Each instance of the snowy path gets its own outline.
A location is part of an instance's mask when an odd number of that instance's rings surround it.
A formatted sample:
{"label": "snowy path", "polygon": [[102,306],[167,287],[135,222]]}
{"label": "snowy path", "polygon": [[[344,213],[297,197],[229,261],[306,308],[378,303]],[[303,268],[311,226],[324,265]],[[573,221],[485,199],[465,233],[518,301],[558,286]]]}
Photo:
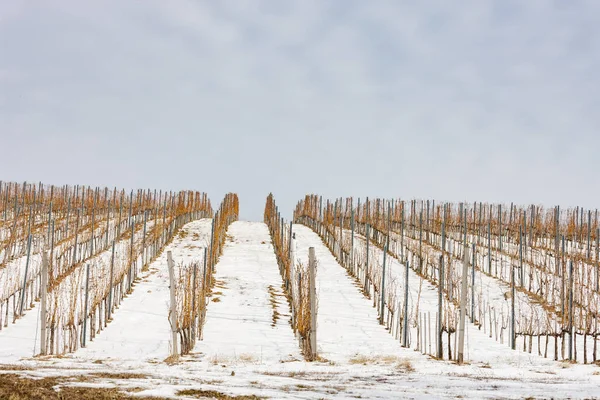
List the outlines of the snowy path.
{"label": "snowy path", "polygon": [[262,223],[238,221],[231,224],[227,233],[228,237],[223,254],[216,266],[215,285],[207,310],[203,341],[197,343],[194,352],[202,354],[202,358],[214,363],[242,361],[243,362],[277,362],[281,360],[302,359],[298,344],[294,337],[289,320],[289,307],[282,291],[282,281],[267,226]]}
{"label": "snowy path", "polygon": [[124,360],[138,360],[142,359],[162,361],[169,356],[171,332],[168,317],[169,291],[169,277],[167,265],[167,251],[172,251],[173,258],[176,265],[182,262],[188,263],[193,260],[202,260],[204,247],[209,243],[211,228],[211,219],[203,219],[186,224],[181,231],[150,266],[148,272],[142,273],[140,282],[135,285],[133,292],[129,297],[124,299],[119,308],[115,310],[112,321],[85,349],[81,349],[74,353],[76,357],[96,360],[108,358]]}
{"label": "snowy path", "polygon": [[302,225],[293,225],[293,231],[296,235],[296,257],[307,264],[309,247],[314,247],[318,263],[316,279],[318,302],[317,329],[317,346],[319,353],[323,358],[337,362],[355,361],[366,357],[373,360],[384,357],[397,356],[414,357],[417,353],[404,349],[383,326],[379,325],[377,311],[372,305],[372,301],[364,297],[356,283],[339,264],[317,234],[307,227]]}

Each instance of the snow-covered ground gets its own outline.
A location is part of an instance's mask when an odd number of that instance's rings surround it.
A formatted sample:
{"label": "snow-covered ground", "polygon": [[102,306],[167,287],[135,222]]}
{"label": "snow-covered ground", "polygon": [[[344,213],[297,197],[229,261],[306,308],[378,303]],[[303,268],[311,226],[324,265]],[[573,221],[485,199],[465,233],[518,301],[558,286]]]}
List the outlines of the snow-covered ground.
{"label": "snow-covered ground", "polygon": [[300,351],[291,329],[289,307],[282,290],[282,282],[268,229],[265,224],[239,221],[231,224],[223,254],[215,268],[215,285],[207,310],[206,321],[203,333],[205,339],[196,345],[195,351],[199,353],[199,359],[215,363],[226,362],[278,362],[282,360],[301,359]]}
{"label": "snow-covered ground", "polygon": [[378,323],[376,310],[371,303],[361,292],[356,280],[349,276],[345,269],[341,267],[317,234],[307,227],[302,225],[293,225],[293,231],[296,236],[296,257],[307,263],[309,247],[314,247],[318,264],[316,278],[316,283],[318,302],[317,325],[318,351],[320,356],[328,360],[347,363],[353,360],[357,361],[364,358],[378,359],[386,357],[403,356],[411,356],[415,353],[402,347],[384,327]]}
{"label": "snow-covered ground", "polygon": [[136,284],[131,295],[123,301],[119,308],[113,313],[113,320],[104,331],[99,334],[87,347],[79,350],[75,353],[75,357],[91,360],[105,359],[132,360],[151,360],[159,363],[169,356],[171,343],[169,339],[171,330],[168,318],[169,312],[169,276],[167,262],[167,252],[171,250],[174,264],[187,263],[194,260],[203,260],[203,249],[210,239],[211,227],[211,219],[203,219],[186,224],[181,231],[150,266],[147,272],[142,273],[140,282]]}
{"label": "snow-covered ground", "polygon": [[[216,283],[208,305],[203,340],[197,343],[192,353],[173,364],[163,361],[169,354],[170,327],[168,320],[168,274],[166,266],[166,251],[171,250],[176,263],[202,259],[203,249],[210,234],[210,219],[188,223],[183,229],[188,234],[178,235],[137,284],[113,315],[114,320],[84,349],[63,357],[32,358],[35,335],[21,337],[14,329],[36,326],[36,312],[30,312],[16,325],[0,334],[0,360],[3,374],[12,371],[31,377],[61,376],[65,385],[117,386],[133,395],[176,396],[183,390],[214,391],[231,395],[254,395],[266,398],[293,398],[297,399],[398,398],[598,398],[600,394],[600,368],[595,365],[567,364],[516,351],[491,339],[470,323],[467,338],[467,364],[461,366],[449,361],[436,360],[410,348],[402,348],[394,336],[378,323],[376,310],[316,235],[305,226],[295,226],[297,257],[306,260],[309,247],[315,247],[317,259],[318,317],[317,342],[322,361],[311,363],[304,361],[289,323],[289,307],[282,293],[282,282],[267,227],[261,223],[237,222],[230,226],[224,252],[215,268]],[[436,290],[425,280],[421,293],[422,311],[436,308]],[[394,260],[389,269],[402,288],[404,267]],[[410,270],[411,302],[417,299],[420,278]],[[189,391],[187,396],[180,394],[178,398],[198,398]]]}

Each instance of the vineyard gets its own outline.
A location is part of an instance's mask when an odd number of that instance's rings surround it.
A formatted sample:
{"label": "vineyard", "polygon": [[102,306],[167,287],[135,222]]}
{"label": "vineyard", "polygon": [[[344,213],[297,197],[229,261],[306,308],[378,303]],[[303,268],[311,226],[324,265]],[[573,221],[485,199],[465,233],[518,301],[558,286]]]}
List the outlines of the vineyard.
{"label": "vineyard", "polygon": [[109,398],[361,398],[469,397],[480,398],[594,398],[600,395],[599,338],[600,264],[600,223],[597,210],[551,208],[481,203],[441,203],[431,200],[327,198],[307,194],[286,219],[271,193],[266,199],[263,222],[239,221],[240,203],[236,194],[226,194],[215,211],[207,193],[192,191],[133,190],[2,182],[0,193],[0,399],[19,392],[25,378],[41,384],[52,379],[54,391],[113,389]]}

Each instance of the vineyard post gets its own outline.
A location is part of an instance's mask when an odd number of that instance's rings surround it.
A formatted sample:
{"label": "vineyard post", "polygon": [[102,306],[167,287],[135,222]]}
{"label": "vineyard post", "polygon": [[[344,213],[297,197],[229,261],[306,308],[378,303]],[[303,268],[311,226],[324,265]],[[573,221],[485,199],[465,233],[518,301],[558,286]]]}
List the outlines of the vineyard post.
{"label": "vineyard post", "polygon": [[520,276],[520,282],[522,289],[524,286],[524,277],[523,256],[523,241],[522,226],[519,226],[519,266],[520,272],[519,270]]}
{"label": "vineyard post", "polygon": [[468,224],[467,211],[467,207],[465,206],[463,210],[463,231],[464,229],[463,241],[466,245],[467,242],[468,234]]}
{"label": "vineyard post", "polygon": [[587,229],[588,227],[587,234],[587,258],[590,259],[591,259],[591,211],[588,211],[588,224]]}
{"label": "vineyard post", "polygon": [[[290,232],[290,269],[289,274],[290,278],[289,287],[291,299],[292,325],[293,330],[295,335],[296,333],[297,326],[296,309],[294,300],[295,294],[295,288],[294,281],[296,252],[295,233]],[[301,288],[298,289],[301,290]]]}
{"label": "vineyard post", "polygon": [[512,223],[513,219],[513,204],[512,201],[510,205],[509,216],[509,220],[507,228],[507,242],[510,242],[511,240],[511,235],[510,237]]}
{"label": "vineyard post", "polygon": [[597,228],[596,237],[596,285],[596,290],[598,293],[600,286],[600,280],[599,276],[600,270],[600,264],[599,260],[600,256],[600,228]]}
{"label": "vineyard post", "polygon": [[172,338],[172,351],[171,355],[175,357],[178,355],[177,330],[177,317],[176,294],[174,270],[174,263],[172,257],[172,252],[168,250],[167,255],[167,259],[169,274],[169,279],[170,283],[169,287],[170,291],[170,310]]}
{"label": "vineyard post", "polygon": [[196,288],[197,284],[197,269],[198,265],[195,261],[193,264],[192,293],[192,337],[195,342],[196,334],[197,312],[196,302],[197,292]]}
{"label": "vineyard post", "polygon": [[133,253],[134,245],[134,223],[131,223],[131,230],[130,251],[129,263],[130,262],[129,268],[129,272],[128,276],[129,286],[128,290],[131,291],[131,288],[133,283],[134,277],[132,277],[132,272],[134,272],[135,274],[134,267]]}
{"label": "vineyard post", "polygon": [[342,198],[340,198],[340,212],[339,221],[340,227],[339,246],[339,255],[340,263],[344,264],[342,247],[343,241],[343,225],[344,221],[343,214],[344,213],[343,202]]}
{"label": "vineyard post", "polygon": [[53,258],[54,250],[54,245],[55,237],[54,239],[55,233],[55,221],[56,220],[52,219],[51,223],[51,227],[50,246],[50,251],[49,264],[51,264]]}
{"label": "vineyard post", "polygon": [[382,326],[383,325],[384,317],[384,313],[385,307],[384,309],[385,297],[385,283],[386,263],[386,259],[389,243],[389,235],[388,238],[385,244],[384,243],[383,264],[382,270],[381,291],[381,302],[380,309],[379,322]]}
{"label": "vineyard post", "polygon": [[214,216],[212,220],[211,230],[210,249],[210,259],[209,266],[213,269],[210,271],[214,272],[213,256],[214,252],[215,231],[215,222],[218,216],[218,211],[217,211]]}
{"label": "vineyard post", "polygon": [[202,288],[202,298],[203,296],[202,304],[203,302],[202,309],[202,315],[198,322],[199,329],[200,335],[201,340],[203,336],[203,329],[201,329],[204,322],[206,309],[206,288],[207,266],[207,247],[204,247],[203,273]]}
{"label": "vineyard post", "polygon": [[422,247],[423,219],[423,213],[422,206],[420,211],[419,218],[419,260],[418,271],[420,275],[422,272]]}
{"label": "vineyard post", "polygon": [[492,274],[492,267],[491,248],[491,218],[490,216],[490,221],[488,221],[488,271],[491,276]]}
{"label": "vineyard post", "polygon": [[461,364],[463,363],[464,355],[464,346],[465,324],[466,310],[467,302],[468,280],[469,258],[469,251],[468,244],[464,241],[464,246],[462,280],[461,296],[460,317],[459,333],[458,342],[458,363]]}
{"label": "vineyard post", "polygon": [[146,264],[146,242],[147,224],[148,210],[145,210],[144,213],[143,227],[142,248],[142,268],[144,268]]}
{"label": "vineyard post", "polygon": [[354,274],[355,273],[354,268],[354,246],[355,224],[355,218],[353,204],[353,200],[351,197],[351,242],[350,257],[352,273]]}
{"label": "vineyard post", "polygon": [[564,256],[565,254],[565,236],[561,234],[561,271],[562,269],[561,276],[562,276],[561,283],[561,312],[563,320],[563,328],[564,330],[565,316],[565,307],[566,309],[565,300],[565,282],[566,268]]}
{"label": "vineyard post", "polygon": [[527,213],[525,209],[523,212],[523,224],[522,228],[521,239],[523,240],[525,255],[527,254]]}
{"label": "vineyard post", "polygon": [[88,311],[89,293],[89,277],[90,263],[86,264],[86,275],[85,294],[84,307],[83,324],[83,328],[82,347],[86,346],[87,324]]}
{"label": "vineyard post", "polygon": [[93,199],[92,213],[91,228],[90,245],[90,249],[89,258],[93,257],[94,253],[94,241],[95,221],[96,202],[97,200],[97,187]]}
{"label": "vineyard post", "polygon": [[511,263],[511,322],[510,329],[511,347],[514,351],[516,348],[516,343],[515,322],[515,285],[516,287],[515,278],[515,267],[513,263]]}
{"label": "vineyard post", "polygon": [[132,223],[132,216],[133,198],[133,190],[131,190],[129,198],[129,209],[128,224],[131,225]]}
{"label": "vineyard post", "polygon": [[[51,225],[50,223],[52,219],[52,203],[50,202],[48,214],[48,225],[47,242],[48,246],[50,242],[50,237],[51,233],[50,228],[51,230]],[[68,229],[68,214],[67,217],[67,228],[65,229]]]}
{"label": "vineyard post", "polygon": [[427,203],[426,220],[426,241],[429,241],[430,223],[430,200],[427,200],[426,205]]}
{"label": "vineyard post", "polygon": [[442,314],[443,292],[444,263],[445,241],[446,210],[446,206],[444,203],[443,208],[442,232],[441,245],[442,255],[440,255],[439,264],[438,306],[438,333],[438,342],[437,357],[442,360],[443,357],[443,350],[442,337],[443,331]]}
{"label": "vineyard post", "polygon": [[[106,246],[108,246],[109,240],[109,236],[110,216],[110,207],[111,203],[109,198],[107,204],[106,210],[107,208],[106,219],[106,231],[105,240]],[[105,194],[105,198],[107,198],[107,189],[106,187]]]}
{"label": "vineyard post", "polygon": [[405,282],[404,313],[404,317],[403,338],[403,347],[408,347],[408,312],[409,276],[409,261],[407,260],[405,264]]}
{"label": "vineyard post", "polygon": [[405,203],[406,202],[402,201],[401,206],[401,262],[405,261],[404,260],[404,230],[405,220],[404,211],[405,213],[404,207]]}
{"label": "vineyard post", "polygon": [[114,238],[112,243],[111,258],[110,270],[109,283],[109,299],[108,304],[109,302],[108,313],[108,319],[110,320],[111,318],[113,306],[113,291],[114,269],[115,248],[115,244],[116,240]]}
{"label": "vineyard post", "polygon": [[46,355],[47,351],[46,345],[47,313],[47,297],[48,275],[48,254],[45,250],[42,254],[41,283],[40,296],[40,325],[41,329],[40,332],[40,347],[41,355]]}
{"label": "vineyard post", "polygon": [[502,241],[503,237],[502,232],[502,206],[500,203],[498,207],[499,230],[498,229],[499,235],[499,252],[502,253]]}
{"label": "vineyard post", "polygon": [[284,219],[285,218],[282,217],[278,218],[278,222],[280,222],[280,237],[281,249],[283,255],[283,253],[285,244],[284,243],[284,234],[285,230]]}
{"label": "vineyard post", "polygon": [[32,237],[31,232],[28,236],[27,249],[27,254],[25,270],[22,288],[21,293],[19,313],[19,316],[22,316],[24,311],[25,294],[26,290],[27,278],[30,260],[30,256],[31,248]]}
{"label": "vineyard post", "polygon": [[557,275],[559,276],[561,275],[560,271],[560,267],[559,260],[560,262],[559,253],[559,247],[560,243],[559,238],[559,216],[560,210],[559,206],[556,206],[555,211],[555,270]]}
{"label": "vineyard post", "polygon": [[[289,226],[288,248],[289,255],[290,257],[290,261],[293,261],[292,246],[293,226],[293,221],[290,221]],[[289,284],[289,278],[287,282],[286,280],[286,285]]]}
{"label": "vineyard post", "polygon": [[[479,214],[478,233],[478,241],[480,244],[482,240],[481,236],[482,218],[482,202],[480,202],[479,205]],[[483,269],[482,270],[483,272]]]}
{"label": "vineyard post", "polygon": [[573,277],[573,261],[571,260],[569,264],[569,299],[568,297],[569,305],[569,360],[573,360],[573,329],[574,326],[573,321],[573,282],[574,284]]}
{"label": "vineyard post", "polygon": [[77,249],[78,241],[79,229],[79,225],[81,213],[81,209],[78,209],[77,211],[75,238],[72,256],[71,264],[77,264]]}
{"label": "vineyard post", "polygon": [[476,245],[474,241],[472,244],[472,257],[471,280],[471,323],[475,323],[475,306],[474,302],[475,298],[475,264],[476,260],[475,258],[476,254],[475,249],[476,251]]}
{"label": "vineyard post", "polygon": [[319,232],[323,237],[323,209],[322,211],[323,205],[323,199],[321,195],[319,198],[319,223],[320,221],[319,228]]}
{"label": "vineyard post", "polygon": [[557,205],[555,208],[555,247],[558,248],[559,244],[559,238],[560,218],[560,206]]}
{"label": "vineyard post", "polygon": [[317,356],[317,320],[316,297],[316,293],[315,274],[316,264],[315,251],[314,247],[309,247],[309,270],[310,292],[310,305],[311,325],[310,336],[311,356],[311,360],[316,360]]}
{"label": "vineyard post", "polygon": [[364,289],[368,296],[370,291],[369,288],[368,284],[369,262],[369,256],[370,234],[370,226],[367,222],[365,229],[366,229],[366,255],[365,274]]}

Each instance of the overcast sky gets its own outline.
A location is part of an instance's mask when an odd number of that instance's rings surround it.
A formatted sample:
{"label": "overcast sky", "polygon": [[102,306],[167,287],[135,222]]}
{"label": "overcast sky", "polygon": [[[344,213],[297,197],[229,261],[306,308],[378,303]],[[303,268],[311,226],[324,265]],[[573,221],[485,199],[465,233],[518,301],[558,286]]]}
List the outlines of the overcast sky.
{"label": "overcast sky", "polygon": [[207,1],[32,1],[0,0],[0,180],[118,186],[127,188],[192,189],[207,191],[216,207],[227,190],[240,194],[242,219],[261,220],[266,196],[271,190],[288,218],[297,200],[307,193],[339,196],[426,198],[454,201],[483,201],[598,206],[600,156],[600,1],[473,0],[469,1],[232,0]]}

